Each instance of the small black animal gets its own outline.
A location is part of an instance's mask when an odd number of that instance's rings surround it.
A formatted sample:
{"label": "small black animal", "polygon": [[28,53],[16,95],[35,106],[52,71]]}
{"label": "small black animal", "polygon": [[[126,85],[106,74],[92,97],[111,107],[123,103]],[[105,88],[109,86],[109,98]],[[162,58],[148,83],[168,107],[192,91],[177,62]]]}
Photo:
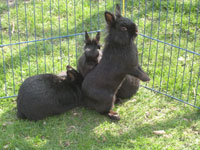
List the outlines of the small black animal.
{"label": "small black animal", "polygon": [[[85,33],[85,41],[84,52],[80,57],[78,61],[77,68],[78,72],[81,73],[81,74],[84,78],[87,74],[89,72],[100,62],[102,55],[101,49],[100,51],[101,45],[99,44],[100,38],[100,32],[97,33],[95,38],[91,40],[86,30]],[[57,75],[64,78],[66,76],[66,72],[62,72]]]}
{"label": "small black animal", "polygon": [[101,45],[99,44],[100,38],[100,32],[97,33],[95,38],[91,40],[86,30],[85,32],[85,41],[84,52],[81,56],[78,61],[77,68],[77,69],[81,74],[84,77],[100,62],[102,56],[102,52],[100,50]]}
{"label": "small black animal", "polygon": [[84,80],[82,86],[82,90],[84,98],[84,102],[87,107],[94,109],[99,113],[108,115],[112,119],[119,120],[120,118],[117,113],[112,111],[116,98],[116,93],[121,85],[121,83],[127,74],[131,75],[143,81],[149,81],[150,79],[146,73],[142,69],[138,63],[138,58],[137,47],[133,42],[138,34],[138,30],[136,25],[131,21],[127,18],[122,17],[121,14],[119,5],[116,5],[116,18],[112,13],[105,11],[105,17],[107,24],[108,34],[105,40],[105,45],[102,58],[98,65],[91,71],[87,75]]}
{"label": "small black animal", "polygon": [[81,105],[82,94],[81,90],[81,86],[83,79],[83,78],[80,73],[79,73],[74,69],[70,66],[67,66],[67,74],[66,78],[63,79],[63,78],[53,74],[43,74],[30,77],[25,80],[21,86],[18,94],[17,101],[17,114],[18,118],[32,120],[36,121],[53,115],[60,114],[64,112],[77,106]]}

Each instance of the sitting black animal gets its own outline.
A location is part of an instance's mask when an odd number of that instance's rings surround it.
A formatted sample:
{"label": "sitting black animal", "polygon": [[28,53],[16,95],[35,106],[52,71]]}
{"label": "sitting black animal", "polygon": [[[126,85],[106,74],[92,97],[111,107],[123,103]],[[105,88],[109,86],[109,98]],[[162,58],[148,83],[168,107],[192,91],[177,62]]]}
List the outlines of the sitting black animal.
{"label": "sitting black animal", "polygon": [[131,75],[143,81],[149,81],[150,79],[146,73],[142,70],[138,62],[138,58],[137,47],[133,42],[138,34],[137,26],[131,21],[127,18],[121,17],[120,9],[119,5],[116,5],[117,12],[115,17],[112,13],[105,11],[105,17],[107,24],[108,34],[105,40],[105,45],[102,58],[98,65],[91,71],[87,75],[84,79],[82,86],[82,90],[84,98],[84,102],[87,107],[94,109],[99,113],[108,115],[112,119],[119,120],[120,118],[117,113],[112,111],[116,98],[116,93],[121,85],[121,83],[127,74]]}
{"label": "sitting black animal", "polygon": [[[99,44],[100,38],[100,32],[97,33],[95,38],[91,40],[86,30],[85,32],[85,41],[84,52],[80,57],[77,64],[77,69],[80,74],[84,77],[88,74],[87,73],[91,71],[99,62],[101,60],[102,54],[101,49],[100,51],[101,45]],[[66,72],[62,72],[57,75],[64,78],[66,76]]]}
{"label": "sitting black animal", "polygon": [[96,38],[95,38],[91,40],[86,30],[85,33],[85,41],[84,52],[81,56],[78,61],[77,68],[77,69],[81,74],[84,77],[100,62],[102,56],[102,52],[100,51],[100,47],[101,47],[99,43],[100,37],[100,33],[99,31],[96,35]]}
{"label": "sitting black animal", "polygon": [[81,105],[82,101],[82,97],[81,86],[83,79],[83,78],[80,73],[79,73],[71,67],[67,65],[67,75],[64,79],[56,75],[52,74],[45,74],[37,75],[27,78],[23,83],[20,88],[17,99],[17,115],[18,117],[23,119],[34,120],[34,121],[42,119],[46,117],[62,113],[77,106]]}

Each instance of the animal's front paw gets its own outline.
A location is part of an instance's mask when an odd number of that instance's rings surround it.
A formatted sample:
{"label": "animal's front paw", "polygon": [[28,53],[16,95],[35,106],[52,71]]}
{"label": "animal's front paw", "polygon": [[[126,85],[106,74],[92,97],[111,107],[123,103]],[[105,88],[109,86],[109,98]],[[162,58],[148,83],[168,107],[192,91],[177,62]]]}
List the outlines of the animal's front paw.
{"label": "animal's front paw", "polygon": [[150,80],[150,79],[146,73],[144,73],[141,77],[140,79],[144,82],[149,82]]}

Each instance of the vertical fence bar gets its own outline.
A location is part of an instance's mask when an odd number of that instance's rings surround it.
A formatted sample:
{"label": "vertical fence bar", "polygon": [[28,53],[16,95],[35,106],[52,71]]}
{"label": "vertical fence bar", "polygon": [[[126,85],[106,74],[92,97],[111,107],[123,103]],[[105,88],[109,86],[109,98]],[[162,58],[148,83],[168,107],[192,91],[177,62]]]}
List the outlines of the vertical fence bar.
{"label": "vertical fence bar", "polygon": [[[15,3],[16,7],[17,21],[18,37],[18,42],[20,43],[20,39],[19,28],[18,13],[18,3],[17,2],[19,1],[16,0]],[[20,66],[21,78],[21,82],[23,77],[22,74],[22,62],[21,49],[20,44],[19,45],[19,50],[20,62]]]}
{"label": "vertical fence bar", "polygon": [[[3,64],[4,80],[5,86],[5,90],[4,88],[5,92],[6,97],[7,95],[7,84],[6,75],[6,71],[5,60],[4,51],[3,47],[1,48],[2,50]],[[1,45],[3,45],[3,37],[2,28],[1,19],[1,15],[0,18],[0,27],[1,41]]]}
{"label": "vertical fence bar", "polygon": [[[43,41],[44,57],[44,62],[45,72],[46,74],[46,52],[45,41]],[[43,38],[45,38],[44,29],[44,19],[43,10],[43,6],[44,0],[42,0],[42,7],[41,5],[42,9],[42,22],[43,34]]]}
{"label": "vertical fence bar", "polygon": [[[53,69],[53,73],[55,71],[54,66],[54,50],[53,43],[52,39],[51,40],[52,54],[52,59]],[[50,17],[51,31],[51,39],[53,36],[52,25],[52,20],[51,7],[51,0],[50,1]]]}
{"label": "vertical fence bar", "polygon": [[[171,44],[173,44],[174,40],[174,28],[175,22],[175,18],[176,14],[175,16],[176,12],[176,0],[175,1],[174,6],[174,10],[173,21],[173,25],[172,38]],[[170,54],[170,58],[169,65],[168,76],[167,87],[167,91],[166,92],[168,93],[169,77],[170,77],[171,65],[172,52],[172,48],[173,48],[171,45]]]}
{"label": "vertical fence bar", "polygon": [[[13,91],[15,95],[15,78],[14,80],[15,76],[14,71],[13,67],[14,69],[13,64],[13,48],[11,44],[10,48],[11,52],[11,63],[12,69],[13,83]],[[11,33],[10,20],[10,11],[9,7],[8,0],[7,0],[8,14],[8,19],[9,33],[9,39],[10,45],[12,42],[11,37]]]}
{"label": "vertical fence bar", "polygon": [[113,15],[114,13],[114,8],[115,4],[114,0],[113,1]]}
{"label": "vertical fence bar", "polygon": [[75,28],[75,41],[76,55],[76,65],[77,63],[77,44],[76,31],[76,0],[74,0],[74,14]]}
{"label": "vertical fence bar", "polygon": [[134,4],[134,0],[132,0],[132,4],[131,15],[131,19],[133,22],[133,12]]}
{"label": "vertical fence bar", "polygon": [[[163,69],[165,56],[165,52],[166,44],[164,44],[164,48],[163,53],[162,62],[161,75],[160,81],[159,92],[161,90],[162,82]],[[167,12],[165,26],[165,37],[164,42],[166,42],[166,35],[167,31],[168,17],[168,10],[169,0],[167,0]]]}
{"label": "vertical fence bar", "polygon": [[[84,32],[84,0],[82,0],[82,28]],[[98,1],[99,1],[100,0],[98,0]]]}
{"label": "vertical fence bar", "polygon": [[[153,0],[152,5],[152,15],[151,26],[151,30],[150,37],[152,37],[153,21],[153,17],[154,5],[154,0]],[[147,73],[149,73],[149,63],[150,59],[151,45],[152,39],[150,39],[150,44],[149,49],[148,60]],[[146,84],[147,84],[147,83],[146,82]]]}
{"label": "vertical fence bar", "polygon": [[[195,37],[193,38],[195,38],[194,43],[194,47],[193,51],[195,52],[196,46],[196,41],[197,37],[196,36],[197,36],[198,24],[199,10],[200,5],[200,1],[198,1],[197,15],[196,22],[195,33]],[[189,99],[189,94],[191,83],[191,82],[193,71],[194,57],[195,56],[193,53],[192,63],[192,67],[191,65],[192,70],[191,68],[189,83],[188,92],[187,96],[188,94],[187,99],[187,103]],[[196,94],[197,94],[198,85],[199,77],[199,75],[197,81],[197,85]],[[195,104],[196,102],[196,96],[195,97]],[[200,75],[200,71],[199,69],[199,73]]]}
{"label": "vertical fence bar", "polygon": [[[145,36],[146,26],[146,19],[147,7],[146,8],[147,4],[147,0],[145,0],[145,10],[144,23],[144,34]],[[143,37],[143,45],[141,57],[141,65],[142,67],[143,59],[144,45],[144,41],[145,37]]]}
{"label": "vertical fence bar", "polygon": [[[58,13],[59,27],[59,36],[61,36],[60,27],[60,13],[59,0],[58,1]],[[61,65],[61,71],[62,69],[62,56],[61,43],[61,38],[59,38],[60,51],[60,55]]]}
{"label": "vertical fence bar", "polygon": [[125,0],[125,18],[126,16],[127,5],[127,1]]}
{"label": "vertical fence bar", "polygon": [[99,0],[98,1],[98,31],[100,29],[100,25],[99,18]]}
{"label": "vertical fence bar", "polygon": [[35,12],[35,0],[33,0],[34,10],[34,28],[35,42],[36,56],[37,72],[38,75],[38,52],[37,48],[36,35],[36,21],[35,17],[36,19]]}
{"label": "vertical fence bar", "polygon": [[[185,51],[185,55],[184,64],[184,68],[182,78],[181,90],[180,99],[182,99],[182,93],[184,80],[185,72],[186,65],[187,51]],[[190,0],[190,6],[189,11],[188,24],[187,38],[186,45],[186,50],[188,47],[188,39],[189,35],[188,37],[189,33],[190,19],[191,11],[192,1]]]}
{"label": "vertical fence bar", "polygon": [[90,1],[90,31],[92,31],[92,24],[91,11],[91,0]]}
{"label": "vertical fence bar", "polygon": [[[154,68],[153,79],[153,83],[152,87],[154,88],[154,83],[155,75],[157,64],[157,60],[158,46],[158,40],[157,42],[156,55]],[[160,31],[159,33],[160,29],[160,19],[161,5],[161,0],[160,0],[160,4],[159,15],[159,19],[158,30],[157,39],[159,39],[159,35]]]}
{"label": "vertical fence bar", "polygon": [[106,6],[107,4],[106,0],[105,1],[105,11],[107,9]]}
{"label": "vertical fence bar", "polygon": [[[68,1],[66,0],[66,14],[67,18],[66,16],[67,26],[67,36],[69,33],[68,20]],[[70,62],[69,49],[69,37],[67,37],[68,47],[68,63],[70,66]]]}
{"label": "vertical fence bar", "polygon": [[[139,28],[139,23],[140,11],[140,0],[139,0],[138,13],[138,25],[137,25]],[[138,39],[137,37],[136,46],[138,43]]]}
{"label": "vertical fence bar", "polygon": [[[176,68],[176,74],[175,72],[176,76],[175,74],[175,79],[173,91],[173,97],[175,93],[176,82],[177,78],[178,66],[178,60],[180,53],[180,48],[178,51],[177,61]],[[182,20],[183,14],[184,4],[184,0],[183,0],[182,4],[182,8],[181,19],[180,34],[179,35],[179,46],[177,47],[180,47],[181,41],[182,25]]]}
{"label": "vertical fence bar", "polygon": [[[27,15],[26,6],[26,2],[24,1],[25,14],[25,18],[26,30],[26,40],[27,42],[28,40],[28,33],[27,20]],[[29,46],[28,42],[27,43],[28,57],[28,61],[29,73],[29,77],[31,75],[30,70],[30,57]]]}
{"label": "vertical fence bar", "polygon": [[196,100],[198,92],[198,88],[200,75],[200,65],[199,68],[198,76],[197,80],[196,91],[194,104],[196,107]]}

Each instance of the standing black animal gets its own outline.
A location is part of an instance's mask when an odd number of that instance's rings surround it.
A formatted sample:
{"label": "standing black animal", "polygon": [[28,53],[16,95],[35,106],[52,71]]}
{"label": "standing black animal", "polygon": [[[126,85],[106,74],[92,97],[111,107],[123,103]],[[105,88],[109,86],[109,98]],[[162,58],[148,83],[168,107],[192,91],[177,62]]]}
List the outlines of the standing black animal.
{"label": "standing black animal", "polygon": [[21,86],[18,94],[17,101],[17,114],[18,118],[32,120],[36,121],[44,118],[50,116],[63,113],[64,112],[77,106],[81,105],[82,94],[81,90],[81,86],[83,79],[80,73],[79,73],[71,67],[67,65],[67,75],[65,79],[62,78],[52,74],[43,74],[30,77],[25,80]]}
{"label": "standing black animal", "polygon": [[127,18],[121,17],[120,9],[119,5],[116,5],[117,12],[115,17],[112,13],[105,11],[105,17],[107,24],[108,34],[105,40],[105,45],[102,58],[98,65],[91,71],[87,75],[84,80],[82,86],[82,91],[84,95],[84,102],[87,107],[94,109],[99,113],[108,115],[112,119],[119,120],[120,118],[117,113],[112,111],[113,106],[116,99],[116,93],[122,81],[127,74],[129,74],[143,81],[149,81],[150,79],[146,73],[142,70],[138,63],[138,59],[137,46],[133,43],[138,33],[137,26],[131,21]]}
{"label": "standing black animal", "polygon": [[98,64],[101,59],[102,55],[102,51],[101,53],[100,48],[101,47],[99,43],[100,37],[100,33],[99,31],[96,35],[96,38],[95,38],[91,40],[86,30],[85,32],[85,41],[84,52],[81,56],[78,61],[77,68],[77,69],[81,74],[84,77]]}

